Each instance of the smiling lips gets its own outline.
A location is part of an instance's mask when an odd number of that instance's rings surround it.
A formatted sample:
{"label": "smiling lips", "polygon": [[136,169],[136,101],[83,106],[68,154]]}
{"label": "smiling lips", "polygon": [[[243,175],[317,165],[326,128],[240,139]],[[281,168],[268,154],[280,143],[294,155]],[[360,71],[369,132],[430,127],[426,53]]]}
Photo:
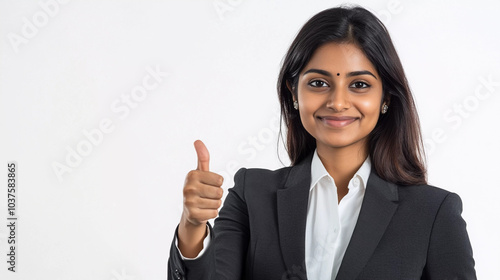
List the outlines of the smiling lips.
{"label": "smiling lips", "polygon": [[341,128],[346,126],[352,123],[358,119],[359,118],[354,117],[344,116],[335,117],[337,116],[321,116],[323,117],[318,117],[322,122],[328,126],[336,128]]}

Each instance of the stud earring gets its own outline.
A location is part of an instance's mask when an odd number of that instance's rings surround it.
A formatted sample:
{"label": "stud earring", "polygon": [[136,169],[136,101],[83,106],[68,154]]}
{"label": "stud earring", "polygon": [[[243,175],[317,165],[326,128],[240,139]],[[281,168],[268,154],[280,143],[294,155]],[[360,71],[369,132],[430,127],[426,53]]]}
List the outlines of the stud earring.
{"label": "stud earring", "polygon": [[384,103],[382,110],[382,114],[385,114],[387,112],[388,108],[389,107],[385,104]]}
{"label": "stud earring", "polygon": [[298,102],[299,101],[294,101],[293,104],[295,110],[298,110],[299,107]]}

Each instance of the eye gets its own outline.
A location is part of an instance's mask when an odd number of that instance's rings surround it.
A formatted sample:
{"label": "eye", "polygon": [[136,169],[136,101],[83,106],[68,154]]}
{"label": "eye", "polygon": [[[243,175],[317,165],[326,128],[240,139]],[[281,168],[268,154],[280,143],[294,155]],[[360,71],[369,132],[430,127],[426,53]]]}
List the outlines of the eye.
{"label": "eye", "polygon": [[349,87],[354,88],[360,89],[365,88],[369,88],[370,86],[370,85],[364,82],[358,81],[355,82]]}
{"label": "eye", "polygon": [[326,83],[326,82],[319,80],[311,80],[313,81],[309,82],[309,85],[316,88],[318,87],[329,86]]}

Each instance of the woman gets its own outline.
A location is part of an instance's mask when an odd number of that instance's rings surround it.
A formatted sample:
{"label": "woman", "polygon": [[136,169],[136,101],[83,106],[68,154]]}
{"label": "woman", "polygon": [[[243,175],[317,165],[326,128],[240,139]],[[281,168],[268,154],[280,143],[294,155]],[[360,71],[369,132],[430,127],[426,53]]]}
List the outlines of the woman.
{"label": "woman", "polygon": [[[221,211],[217,213],[222,195],[222,177],[209,171],[209,152],[200,140],[195,142],[199,167],[188,174],[184,188],[184,211],[172,245],[168,265],[168,279],[310,279],[476,279],[472,250],[464,221],[461,216],[462,204],[458,195],[427,184],[419,121],[414,102],[400,61],[386,29],[372,13],[360,7],[347,8],[339,7],[322,11],[310,19],[301,29],[286,55],[278,80],[278,91],[282,117],[287,128],[287,148],[292,165],[275,171],[241,168],[235,175],[235,186],[230,189]],[[218,215],[213,229],[207,220]]]}

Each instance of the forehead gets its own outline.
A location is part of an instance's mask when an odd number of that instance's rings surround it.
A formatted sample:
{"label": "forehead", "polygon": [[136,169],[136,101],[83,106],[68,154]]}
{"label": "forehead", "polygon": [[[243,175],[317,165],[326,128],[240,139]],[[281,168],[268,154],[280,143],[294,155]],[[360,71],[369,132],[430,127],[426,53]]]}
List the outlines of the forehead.
{"label": "forehead", "polygon": [[302,70],[301,74],[311,68],[315,68],[327,70],[333,72],[346,72],[362,70],[368,70],[376,74],[375,68],[360,48],[356,45],[352,43],[336,43],[330,42],[322,45],[316,49],[306,67]]}

